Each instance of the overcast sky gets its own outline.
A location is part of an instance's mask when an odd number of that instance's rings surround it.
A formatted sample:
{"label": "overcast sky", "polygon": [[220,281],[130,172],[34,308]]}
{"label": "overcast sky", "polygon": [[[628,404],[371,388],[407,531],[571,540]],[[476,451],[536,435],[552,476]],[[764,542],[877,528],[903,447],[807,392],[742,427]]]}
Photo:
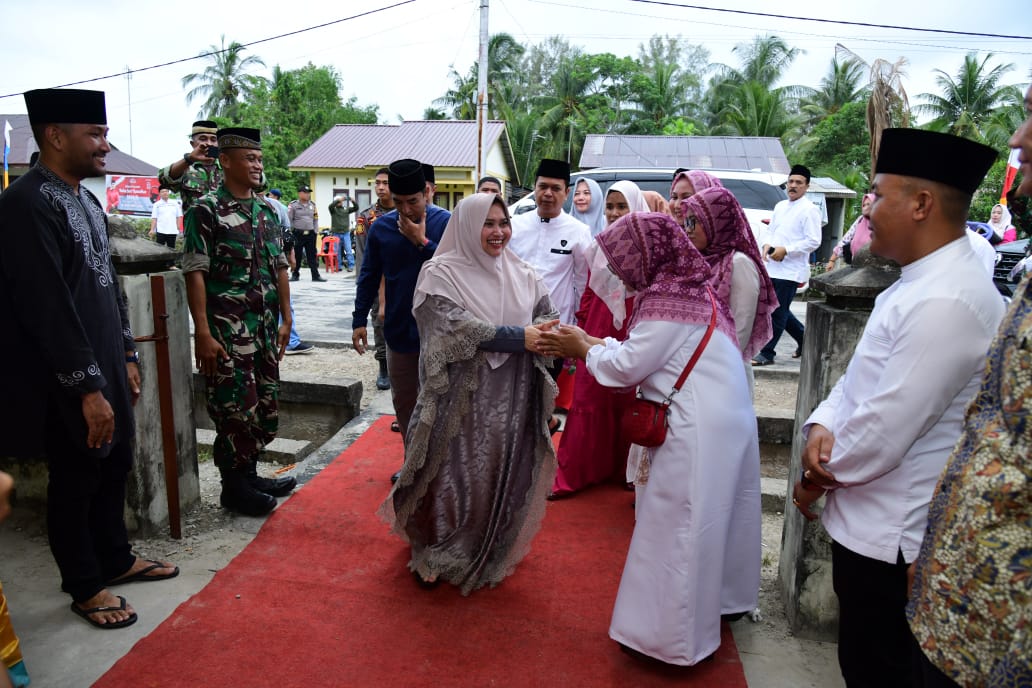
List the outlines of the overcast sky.
{"label": "overcast sky", "polygon": [[[278,2],[132,2],[122,0],[94,3],[66,0],[4,0],[0,9],[0,95],[70,83],[194,56],[225,37],[244,44],[393,5],[401,0]],[[1032,69],[1032,40],[971,37],[756,17],[622,0],[490,0],[490,33],[507,32],[529,45],[558,34],[589,52],[636,56],[639,44],[655,34],[679,35],[710,50],[712,61],[738,64],[730,49],[757,36],[772,33],[805,50],[783,83],[818,86],[839,41],[866,59],[907,57],[910,63],[905,86],[915,104],[920,93],[935,89],[933,69],[955,73],[969,50],[997,53],[998,61],[1016,64],[1008,82],[1027,87]],[[400,6],[248,48],[266,63],[265,77],[276,64],[287,70],[309,63],[334,66],[343,77],[343,97],[355,96],[361,105],[378,104],[381,124],[420,118],[425,108],[448,89],[452,64],[463,74],[477,57],[480,0],[416,0]],[[121,149],[159,167],[188,151],[186,138],[201,102],[187,105],[180,77],[203,69],[204,62],[196,60],[78,86],[106,91],[111,141]],[[762,0],[670,0],[674,3],[849,21],[1032,37],[1032,7],[1027,0],[944,0],[934,3],[868,0],[779,3]],[[20,96],[0,98],[0,113],[25,113],[24,100]],[[299,8],[284,15],[283,8]]]}

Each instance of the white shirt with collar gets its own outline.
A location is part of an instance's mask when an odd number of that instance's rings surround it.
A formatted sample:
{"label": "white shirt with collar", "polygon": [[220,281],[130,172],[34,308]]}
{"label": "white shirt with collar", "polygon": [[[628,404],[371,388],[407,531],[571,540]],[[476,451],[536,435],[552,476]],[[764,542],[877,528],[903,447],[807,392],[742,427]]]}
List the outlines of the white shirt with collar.
{"label": "white shirt with collar", "polygon": [[820,246],[822,238],[820,209],[804,196],[794,201],[786,200],[781,201],[775,206],[770,224],[764,232],[759,244],[773,246],[784,246],[788,253],[782,261],[776,261],[770,258],[766,259],[767,273],[773,279],[782,279],[802,283],[810,278],[809,255]]}
{"label": "white shirt with collar", "polygon": [[587,251],[594,242],[586,225],[563,211],[556,217],[544,223],[537,213],[531,212],[515,216],[511,220],[512,234],[508,247],[518,256],[534,268],[549,290],[551,298],[560,315],[561,323],[576,324],[575,315],[586,287],[589,269]]}
{"label": "white shirt with collar", "polygon": [[829,429],[835,437],[828,469],[842,486],[829,492],[821,520],[832,539],[857,554],[895,564],[900,550],[908,564],[917,557],[926,527],[928,505],[944,465],[960,435],[965,409],[979,387],[987,351],[1003,315],[1005,306],[975,255],[967,237],[963,236],[903,268],[900,279],[880,294],[846,371],[826,398],[806,421],[804,435],[815,422]]}
{"label": "white shirt with collar", "polygon": [[966,234],[979,261],[987,269],[990,281],[994,275],[997,255],[996,251],[990,242],[979,234],[969,228],[966,228]]}

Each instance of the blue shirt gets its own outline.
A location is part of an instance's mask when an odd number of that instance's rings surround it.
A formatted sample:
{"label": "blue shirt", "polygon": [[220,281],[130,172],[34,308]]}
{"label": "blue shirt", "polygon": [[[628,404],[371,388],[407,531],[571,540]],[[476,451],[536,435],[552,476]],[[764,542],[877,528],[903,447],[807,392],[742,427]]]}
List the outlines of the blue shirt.
{"label": "blue shirt", "polygon": [[426,211],[426,236],[429,242],[425,247],[417,247],[399,231],[398,212],[393,210],[379,217],[371,226],[367,236],[365,254],[357,284],[352,329],[366,327],[368,314],[379,287],[380,279],[384,277],[386,305],[384,324],[384,335],[388,347],[398,353],[419,353],[419,335],[412,309],[416,282],[423,264],[433,256],[450,218],[450,212],[437,206],[428,205]]}

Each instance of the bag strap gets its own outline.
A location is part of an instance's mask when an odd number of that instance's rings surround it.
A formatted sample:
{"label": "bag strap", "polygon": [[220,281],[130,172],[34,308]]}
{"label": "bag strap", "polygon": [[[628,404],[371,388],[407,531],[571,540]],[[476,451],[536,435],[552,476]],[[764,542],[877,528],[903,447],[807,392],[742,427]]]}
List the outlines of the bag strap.
{"label": "bag strap", "polygon": [[717,318],[717,311],[714,296],[708,284],[706,287],[711,305],[711,318],[707,329],[698,346],[679,377],[671,392],[663,402],[664,406],[669,406],[673,397],[680,389],[684,383],[708,344],[715,327]]}

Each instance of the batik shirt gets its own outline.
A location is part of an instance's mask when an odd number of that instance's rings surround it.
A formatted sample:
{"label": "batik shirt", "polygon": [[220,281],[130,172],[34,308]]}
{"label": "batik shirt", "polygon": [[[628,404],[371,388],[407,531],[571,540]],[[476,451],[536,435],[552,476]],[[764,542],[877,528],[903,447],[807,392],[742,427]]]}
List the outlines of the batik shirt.
{"label": "batik shirt", "polygon": [[199,199],[209,193],[216,191],[222,183],[223,172],[218,161],[206,165],[196,161],[190,165],[180,178],[176,179],[171,178],[170,173],[171,166],[161,169],[158,175],[159,182],[180,194],[184,212],[194,205]]}
{"label": "batik shirt", "polygon": [[133,417],[124,356],[136,349],[126,307],[114,270],[107,235],[107,221],[100,202],[83,186],[74,189],[43,164],[37,164],[0,195],[0,315],[4,328],[0,343],[0,356],[6,365],[5,384],[12,396],[0,418],[0,454],[7,456],[25,455],[24,449],[40,451],[44,433],[66,433],[84,454],[107,456],[112,442],[92,450],[86,448],[87,429],[82,413],[81,396],[99,390],[114,410],[115,443],[133,436]]}
{"label": "batik shirt", "polygon": [[275,210],[257,196],[246,200],[236,199],[223,185],[216,192],[203,197],[187,211],[185,220],[183,270],[187,272],[200,270],[206,273],[207,316],[211,332],[223,345],[239,336],[242,326],[251,337],[262,336],[263,340],[275,341],[276,323],[279,314],[278,273],[288,265],[282,249],[282,238]]}
{"label": "batik shirt", "polygon": [[928,527],[919,556],[907,614],[913,632],[927,657],[945,674],[962,685],[1003,688],[1032,685],[1032,291],[1026,278],[1016,294],[990,350],[981,388],[967,409],[963,433],[944,471],[930,505]]}

